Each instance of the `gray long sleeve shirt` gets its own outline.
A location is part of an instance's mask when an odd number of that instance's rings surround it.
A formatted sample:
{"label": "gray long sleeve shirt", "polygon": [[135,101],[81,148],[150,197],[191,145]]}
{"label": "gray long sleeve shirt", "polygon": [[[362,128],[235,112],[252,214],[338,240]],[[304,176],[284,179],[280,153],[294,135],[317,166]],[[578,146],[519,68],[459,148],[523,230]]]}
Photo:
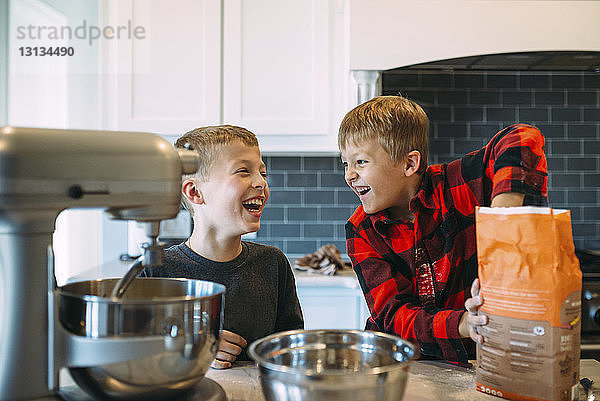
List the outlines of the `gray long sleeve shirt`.
{"label": "gray long sleeve shirt", "polygon": [[[148,277],[186,278],[210,281],[225,285],[226,289],[225,297],[223,329],[233,332],[245,338],[249,344],[255,340],[276,332],[294,329],[302,329],[304,325],[302,313],[296,292],[295,280],[287,258],[279,249],[270,246],[243,241],[242,251],[238,257],[228,262],[215,262],[198,255],[183,243],[169,248],[164,251],[162,267],[146,268],[140,275]],[[247,360],[246,349],[236,359]]]}

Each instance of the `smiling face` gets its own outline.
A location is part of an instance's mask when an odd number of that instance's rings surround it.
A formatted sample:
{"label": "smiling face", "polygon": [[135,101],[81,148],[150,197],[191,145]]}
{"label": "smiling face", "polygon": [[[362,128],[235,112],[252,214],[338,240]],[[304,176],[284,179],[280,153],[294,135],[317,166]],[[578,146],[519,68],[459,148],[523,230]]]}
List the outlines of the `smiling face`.
{"label": "smiling face", "polygon": [[393,162],[390,156],[376,140],[366,140],[359,143],[349,142],[342,149],[341,156],[345,171],[345,180],[350,187],[358,196],[366,213],[371,214],[387,210],[391,218],[409,218],[409,202],[415,194],[419,178],[414,174],[416,170],[410,164],[410,160],[405,160],[398,162]]}
{"label": "smiling face", "polygon": [[266,167],[261,158],[259,147],[248,146],[239,141],[235,141],[227,145],[223,146],[214,163],[207,181],[196,181],[197,188],[201,195],[194,208],[194,222],[217,234],[218,238],[223,236],[230,237],[257,231],[260,226],[260,218],[265,205],[269,197],[269,190],[266,178]]}

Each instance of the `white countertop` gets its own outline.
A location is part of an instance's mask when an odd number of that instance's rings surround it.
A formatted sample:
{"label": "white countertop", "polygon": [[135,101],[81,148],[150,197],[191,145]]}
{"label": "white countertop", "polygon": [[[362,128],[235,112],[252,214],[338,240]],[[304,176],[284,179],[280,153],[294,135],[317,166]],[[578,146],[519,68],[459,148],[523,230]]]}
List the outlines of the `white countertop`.
{"label": "white countertop", "polygon": [[336,273],[336,275],[331,276],[315,273],[308,273],[295,270],[294,271],[297,287],[305,286],[318,287],[332,287],[330,286],[342,287],[352,289],[361,289],[354,271],[350,270],[340,271]]}
{"label": "white countertop", "polygon": [[[415,361],[410,364],[408,382],[403,400],[412,401],[492,401],[501,399],[477,391],[475,387],[475,368],[463,368],[437,361]],[[225,393],[228,401],[265,401],[261,386],[258,368],[251,362],[236,363],[233,368],[221,370],[211,369],[207,372],[206,377],[217,383]],[[595,395],[600,395],[600,363],[591,359],[582,359],[580,363],[580,379],[587,378],[594,382],[592,389]],[[74,385],[65,369],[61,373],[61,393],[68,401],[93,401],[90,397]],[[205,391],[207,382],[202,381],[197,386],[196,392],[185,397],[185,401],[203,401],[207,400]],[[580,384],[574,388],[576,394],[583,389]],[[574,400],[582,399],[576,396]]]}
{"label": "white countertop", "polygon": [[[259,373],[258,369],[253,362],[237,362],[233,368],[220,370],[210,368],[205,376],[215,381],[222,387],[226,394],[228,401],[265,401],[260,382]],[[198,401],[202,400],[198,397]]]}
{"label": "white countertop", "polygon": [[[436,400],[455,401],[492,401],[501,399],[477,391],[475,387],[475,368],[463,368],[437,361],[415,361],[410,364],[409,375],[404,400],[411,401],[432,401]],[[258,368],[251,363],[244,363],[225,370],[218,370],[210,369],[206,376],[215,381],[224,389],[229,401],[265,401],[261,388]],[[594,381],[594,389],[600,389],[600,363],[591,359],[585,359],[580,361],[580,378],[588,378]],[[194,398],[194,401],[201,401],[201,398]]]}
{"label": "white countertop", "polygon": [[[293,269],[296,280],[297,287],[340,287],[352,289],[360,289],[355,273],[351,270],[347,270],[339,272],[335,275],[329,276],[317,273],[309,273],[300,271]],[[68,282],[71,282],[104,278],[121,278],[135,261],[127,261],[125,262],[115,259],[104,264],[97,268],[88,270],[68,279]]]}

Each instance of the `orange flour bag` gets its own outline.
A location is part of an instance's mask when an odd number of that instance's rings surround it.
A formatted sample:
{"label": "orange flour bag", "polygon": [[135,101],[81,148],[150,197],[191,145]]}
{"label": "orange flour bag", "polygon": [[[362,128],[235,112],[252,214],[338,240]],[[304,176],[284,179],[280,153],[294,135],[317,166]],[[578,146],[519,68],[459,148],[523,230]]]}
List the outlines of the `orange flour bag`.
{"label": "orange flour bag", "polygon": [[476,213],[476,231],[479,274],[483,304],[479,312],[488,316],[489,322],[479,330],[484,337],[484,344],[477,346],[476,390],[513,400],[538,400],[571,401],[571,389],[579,380],[581,298],[582,274],[574,250],[569,211],[535,207],[516,207],[512,208],[477,208]]}

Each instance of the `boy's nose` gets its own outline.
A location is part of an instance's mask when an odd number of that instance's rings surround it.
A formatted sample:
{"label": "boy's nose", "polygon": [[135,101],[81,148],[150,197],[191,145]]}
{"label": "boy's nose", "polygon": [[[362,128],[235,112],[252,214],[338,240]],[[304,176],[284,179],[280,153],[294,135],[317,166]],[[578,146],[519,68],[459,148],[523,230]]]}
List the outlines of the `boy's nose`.
{"label": "boy's nose", "polygon": [[263,189],[266,187],[267,183],[266,179],[264,176],[260,175],[254,180],[254,187],[258,189]]}
{"label": "boy's nose", "polygon": [[350,182],[356,179],[357,177],[357,175],[355,171],[349,167],[345,169],[345,180],[348,182]]}

